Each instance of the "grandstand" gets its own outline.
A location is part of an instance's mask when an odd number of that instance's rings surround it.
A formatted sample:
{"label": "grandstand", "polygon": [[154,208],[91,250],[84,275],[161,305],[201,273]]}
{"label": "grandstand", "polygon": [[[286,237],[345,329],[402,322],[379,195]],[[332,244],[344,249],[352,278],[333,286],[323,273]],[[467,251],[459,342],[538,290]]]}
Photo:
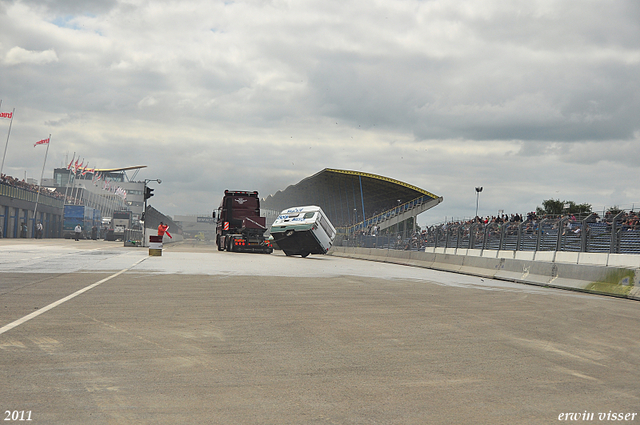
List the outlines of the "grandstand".
{"label": "grandstand", "polygon": [[568,215],[560,216],[528,217],[526,221],[496,222],[486,222],[476,220],[443,224],[425,229],[419,238],[419,249],[434,247],[460,249],[523,251],[555,251],[630,254],[640,254],[640,231],[636,213],[623,211],[616,215],[607,213],[602,220],[597,213],[591,213],[581,218],[577,218]]}
{"label": "grandstand", "polygon": [[307,205],[316,205],[322,208],[339,232],[350,234],[358,232],[369,232],[373,229],[377,232],[411,232],[415,230],[417,215],[439,204],[443,198],[412,185],[391,178],[363,172],[327,168],[262,200],[262,208],[268,218],[289,207]]}
{"label": "grandstand", "polygon": [[[61,231],[64,209],[64,200],[57,194],[50,191],[3,174],[0,177],[0,238],[34,237],[37,223],[42,223],[43,227],[42,237],[61,237]],[[21,224],[26,224],[25,232]]]}

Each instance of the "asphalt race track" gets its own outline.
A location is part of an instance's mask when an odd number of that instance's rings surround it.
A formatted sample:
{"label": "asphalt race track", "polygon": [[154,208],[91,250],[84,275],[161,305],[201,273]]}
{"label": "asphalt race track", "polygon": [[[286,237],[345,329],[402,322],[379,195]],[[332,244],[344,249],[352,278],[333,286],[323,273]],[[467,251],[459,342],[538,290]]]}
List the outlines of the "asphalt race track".
{"label": "asphalt race track", "polygon": [[218,252],[215,246],[188,242],[165,247],[162,257],[149,257],[145,248],[124,248],[121,242],[0,239],[0,412],[3,423],[64,424],[549,424],[567,421],[586,423],[640,423],[640,302],[502,282],[411,267],[326,256],[287,257],[278,252],[271,255]]}

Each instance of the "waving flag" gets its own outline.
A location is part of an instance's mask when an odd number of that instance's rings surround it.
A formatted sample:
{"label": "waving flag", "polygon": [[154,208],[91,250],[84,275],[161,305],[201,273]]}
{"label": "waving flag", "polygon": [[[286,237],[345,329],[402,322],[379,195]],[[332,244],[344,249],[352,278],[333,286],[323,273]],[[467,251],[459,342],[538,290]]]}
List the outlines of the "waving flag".
{"label": "waving flag", "polygon": [[119,186],[118,186],[115,192],[115,194],[119,196],[124,200],[126,199],[126,194],[127,196],[126,190]]}
{"label": "waving flag", "polygon": [[43,139],[39,141],[34,144],[34,147],[38,145],[47,144],[49,144],[50,140],[50,138],[46,138],[48,139]]}
{"label": "waving flag", "polygon": [[71,162],[68,164],[67,169],[68,170],[70,170],[72,168],[73,162],[75,158],[75,153],[74,151],[74,156],[72,158]]}
{"label": "waving flag", "polygon": [[6,112],[4,113],[0,113],[0,118],[12,119],[13,112]]}

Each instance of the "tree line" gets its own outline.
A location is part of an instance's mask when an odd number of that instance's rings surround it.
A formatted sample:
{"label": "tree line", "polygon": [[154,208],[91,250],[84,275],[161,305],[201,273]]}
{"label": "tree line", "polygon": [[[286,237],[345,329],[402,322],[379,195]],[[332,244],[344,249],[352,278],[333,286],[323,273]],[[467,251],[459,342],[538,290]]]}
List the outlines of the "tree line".
{"label": "tree line", "polygon": [[[592,213],[592,204],[584,203],[579,204],[573,201],[568,201],[556,199],[549,199],[542,201],[542,206],[536,207],[536,215],[560,215],[565,214],[580,215],[584,216]],[[607,212],[615,215],[622,211],[616,205],[607,209]]]}

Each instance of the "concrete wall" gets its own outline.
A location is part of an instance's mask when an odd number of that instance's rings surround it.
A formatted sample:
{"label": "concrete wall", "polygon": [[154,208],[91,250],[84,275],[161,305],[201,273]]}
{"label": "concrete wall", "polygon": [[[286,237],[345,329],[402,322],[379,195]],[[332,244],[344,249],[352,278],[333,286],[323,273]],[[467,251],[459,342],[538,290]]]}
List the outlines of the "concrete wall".
{"label": "concrete wall", "polygon": [[[172,238],[170,238],[165,234],[163,237],[163,244],[169,244],[183,241],[184,239],[183,235],[179,234],[175,234],[171,232],[169,228]],[[145,236],[145,246],[149,246],[149,236],[153,235],[153,236],[157,235],[157,228],[147,228]]]}
{"label": "concrete wall", "polygon": [[461,250],[438,248],[427,248],[433,252],[387,250],[377,249],[341,247],[334,246],[329,253],[331,255],[414,266],[535,285],[553,287],[640,300],[640,255],[555,252],[551,251],[525,252],[465,249]]}

